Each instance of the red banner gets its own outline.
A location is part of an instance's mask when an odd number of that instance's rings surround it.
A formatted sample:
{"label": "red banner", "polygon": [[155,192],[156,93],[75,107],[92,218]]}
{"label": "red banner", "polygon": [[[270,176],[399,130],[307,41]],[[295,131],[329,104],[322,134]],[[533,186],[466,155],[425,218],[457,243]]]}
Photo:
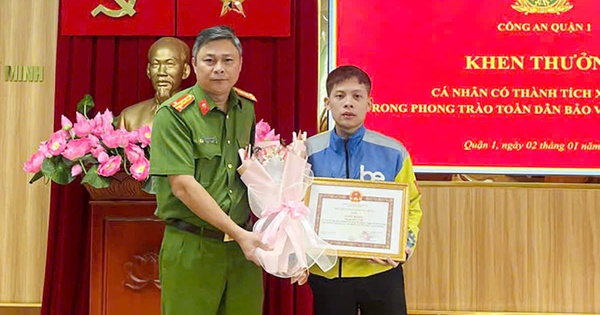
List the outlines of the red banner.
{"label": "red banner", "polygon": [[175,34],[175,0],[155,0],[149,1],[137,0],[61,0],[61,35],[87,35],[146,36],[171,36]]}
{"label": "red banner", "polygon": [[366,121],[367,127],[399,139],[412,154],[418,172],[448,172],[554,174],[600,174],[600,27],[597,2],[592,0],[567,1],[563,0],[452,1],[448,2],[418,1],[391,2],[387,0],[339,0],[336,5],[334,51],[335,65],[353,64],[363,67],[373,78],[374,106]]}
{"label": "red banner", "polygon": [[177,5],[177,32],[178,36],[196,36],[203,28],[219,25],[227,25],[233,28],[238,36],[259,37],[259,36],[278,37],[283,37],[290,36],[291,20],[291,0],[247,0],[243,1],[213,0],[206,0],[202,1],[194,0],[178,0]]}

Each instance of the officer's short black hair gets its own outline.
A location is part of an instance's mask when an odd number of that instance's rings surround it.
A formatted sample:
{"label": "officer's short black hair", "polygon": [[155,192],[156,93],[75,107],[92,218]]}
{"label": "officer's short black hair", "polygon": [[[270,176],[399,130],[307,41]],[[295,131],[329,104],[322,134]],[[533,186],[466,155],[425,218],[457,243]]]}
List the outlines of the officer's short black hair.
{"label": "officer's short black hair", "polygon": [[221,40],[226,39],[231,41],[242,56],[242,46],[240,41],[233,30],[233,29],[227,26],[214,26],[201,31],[196,38],[194,45],[192,49],[193,58],[197,58],[197,54],[201,47],[212,41]]}
{"label": "officer's short black hair", "polygon": [[336,85],[341,83],[347,80],[352,78],[356,78],[359,83],[365,85],[367,91],[370,95],[371,87],[371,80],[367,73],[361,69],[355,66],[351,65],[345,65],[337,68],[330,72],[327,78],[326,83],[326,87],[327,95],[330,96],[332,91]]}

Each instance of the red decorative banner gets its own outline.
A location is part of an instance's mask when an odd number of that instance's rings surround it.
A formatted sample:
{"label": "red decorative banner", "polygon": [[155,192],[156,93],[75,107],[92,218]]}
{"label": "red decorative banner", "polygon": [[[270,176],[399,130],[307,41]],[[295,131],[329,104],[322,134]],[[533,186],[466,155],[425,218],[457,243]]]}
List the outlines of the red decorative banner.
{"label": "red decorative banner", "polygon": [[177,36],[196,36],[203,28],[219,25],[227,25],[233,28],[238,36],[255,37],[285,37],[290,36],[291,20],[291,0],[205,0],[201,1],[195,0],[177,0]]}
{"label": "red decorative banner", "polygon": [[61,0],[61,35],[87,35],[142,36],[148,35],[159,36],[171,36],[175,34],[175,0],[153,0],[149,1],[139,0]]}
{"label": "red decorative banner", "polygon": [[353,64],[363,67],[373,78],[374,109],[367,117],[366,126],[399,139],[411,153],[418,172],[448,172],[550,174],[600,174],[600,37],[599,4],[592,0],[552,0],[460,1],[440,2],[436,1],[339,0],[334,8],[334,64]]}

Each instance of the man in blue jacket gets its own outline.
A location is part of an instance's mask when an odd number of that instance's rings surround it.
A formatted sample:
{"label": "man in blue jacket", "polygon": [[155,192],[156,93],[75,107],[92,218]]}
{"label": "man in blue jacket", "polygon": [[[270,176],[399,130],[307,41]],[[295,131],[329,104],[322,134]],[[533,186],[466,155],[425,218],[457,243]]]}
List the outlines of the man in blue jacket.
{"label": "man in blue jacket", "polygon": [[[411,255],[415,247],[422,213],[420,205],[420,195],[409,154],[402,144],[396,140],[365,128],[364,123],[365,118],[372,105],[370,78],[364,71],[354,66],[341,66],[331,72],[326,81],[327,97],[325,101],[326,110],[330,110],[336,125],[334,129],[309,138],[307,142],[308,158],[316,177],[344,178],[366,180],[393,181],[409,184],[410,207],[408,221],[409,230],[406,251],[407,257]],[[336,266],[325,273],[316,266],[310,269],[311,274],[308,280],[314,295],[314,315],[356,315],[359,308],[362,315],[390,315],[407,314],[403,270],[399,263],[390,259],[368,259],[340,258]]]}

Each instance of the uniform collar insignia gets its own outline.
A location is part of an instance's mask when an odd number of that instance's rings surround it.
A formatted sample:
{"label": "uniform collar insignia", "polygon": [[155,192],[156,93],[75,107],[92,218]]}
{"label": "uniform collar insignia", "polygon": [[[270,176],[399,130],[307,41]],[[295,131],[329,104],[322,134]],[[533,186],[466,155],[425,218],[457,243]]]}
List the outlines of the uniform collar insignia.
{"label": "uniform collar insignia", "polygon": [[199,107],[202,114],[202,115],[206,115],[207,112],[210,111],[210,106],[207,101],[206,98],[203,98],[199,103]]}

